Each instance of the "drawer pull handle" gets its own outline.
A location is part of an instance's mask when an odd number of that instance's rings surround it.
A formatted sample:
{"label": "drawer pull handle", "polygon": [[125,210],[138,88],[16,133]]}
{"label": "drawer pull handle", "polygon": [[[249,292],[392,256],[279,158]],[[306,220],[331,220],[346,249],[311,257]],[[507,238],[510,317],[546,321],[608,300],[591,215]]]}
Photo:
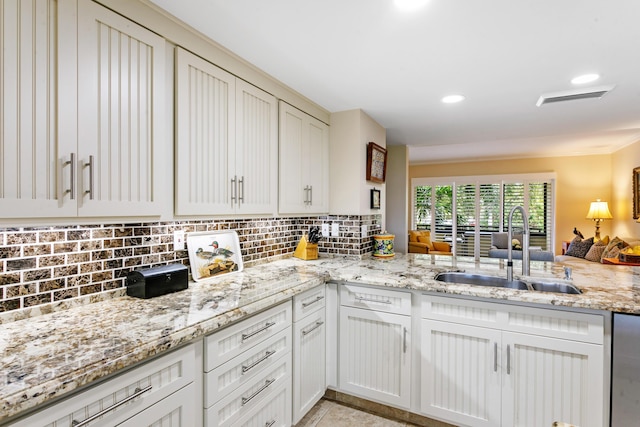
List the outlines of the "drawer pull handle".
{"label": "drawer pull handle", "polygon": [[266,330],[277,323],[273,322],[267,322],[263,327],[251,333],[247,334],[242,334],[242,340],[243,342],[248,339]]}
{"label": "drawer pull handle", "polygon": [[305,330],[302,331],[302,335],[305,336],[315,330],[322,326],[325,323],[322,321],[317,321],[314,326],[310,329],[305,331]]}
{"label": "drawer pull handle", "polygon": [[403,336],[403,353],[406,353],[407,351],[407,333],[408,331],[406,327],[404,327]]}
{"label": "drawer pull handle", "polygon": [[140,396],[144,393],[152,389],[152,385],[150,385],[142,389],[136,387],[134,394],[122,400],[92,416],[80,422],[76,420],[72,420],[72,426],[76,427],[80,427],[84,426],[98,418],[99,418],[106,414],[131,401]]}
{"label": "drawer pull handle", "polygon": [[314,304],[324,299],[324,296],[317,296],[316,299],[310,302],[308,302],[302,303],[302,307],[305,308]]}
{"label": "drawer pull handle", "polygon": [[494,345],[494,372],[497,372],[497,342],[495,342]]}
{"label": "drawer pull handle", "polygon": [[263,357],[247,366],[243,365],[242,368],[242,372],[243,374],[247,372],[262,362],[266,360],[271,356],[277,352],[274,350],[268,350]]}
{"label": "drawer pull handle", "polygon": [[242,397],[242,407],[266,389],[273,383],[276,381],[275,377],[274,379],[270,379],[265,381],[265,384],[261,387],[255,392],[248,397]]}
{"label": "drawer pull handle", "polygon": [[511,372],[511,360],[510,349],[510,345],[507,345],[507,372],[508,376]]}
{"label": "drawer pull handle", "polygon": [[387,304],[392,304],[392,301],[389,299],[385,300],[387,301],[382,301],[368,298],[360,296],[356,296],[355,299],[359,302],[369,302]]}
{"label": "drawer pull handle", "polygon": [[274,419],[265,423],[265,427],[272,427],[276,422],[276,420]]}

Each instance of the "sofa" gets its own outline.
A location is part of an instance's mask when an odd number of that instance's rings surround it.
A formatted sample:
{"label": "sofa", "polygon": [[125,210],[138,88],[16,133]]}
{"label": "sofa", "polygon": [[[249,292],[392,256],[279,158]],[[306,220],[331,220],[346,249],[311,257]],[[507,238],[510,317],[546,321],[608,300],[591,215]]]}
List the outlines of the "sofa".
{"label": "sofa", "polygon": [[426,230],[410,230],[409,235],[408,252],[413,253],[439,255],[452,255],[451,246],[449,243],[445,242],[432,241],[430,231]]}
{"label": "sofa", "polygon": [[593,238],[584,239],[576,236],[571,242],[565,254],[561,255],[555,256],[555,262],[584,263],[607,263],[604,258],[618,258],[619,251],[628,246],[640,246],[640,240],[635,237],[620,238],[617,236],[611,239],[607,236],[594,243]]}
{"label": "sofa", "polygon": [[[508,240],[508,232],[494,232],[491,237],[491,247],[489,251],[489,257],[495,258],[508,259],[508,245],[512,244]],[[530,250],[529,252],[531,261],[548,261],[553,262],[555,259],[553,252],[541,250]],[[512,250],[512,259],[522,259],[522,250]],[[520,233],[513,233],[513,239],[517,239],[521,244],[523,240],[523,235]]]}

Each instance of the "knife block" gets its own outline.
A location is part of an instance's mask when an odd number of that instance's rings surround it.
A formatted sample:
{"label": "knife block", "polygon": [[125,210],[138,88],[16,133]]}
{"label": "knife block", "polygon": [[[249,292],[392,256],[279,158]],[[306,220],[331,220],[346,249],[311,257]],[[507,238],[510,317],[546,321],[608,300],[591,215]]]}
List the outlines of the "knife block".
{"label": "knife block", "polygon": [[307,239],[307,235],[303,235],[300,241],[297,246],[293,256],[300,259],[307,260],[313,260],[318,258],[318,245],[315,243],[310,243]]}

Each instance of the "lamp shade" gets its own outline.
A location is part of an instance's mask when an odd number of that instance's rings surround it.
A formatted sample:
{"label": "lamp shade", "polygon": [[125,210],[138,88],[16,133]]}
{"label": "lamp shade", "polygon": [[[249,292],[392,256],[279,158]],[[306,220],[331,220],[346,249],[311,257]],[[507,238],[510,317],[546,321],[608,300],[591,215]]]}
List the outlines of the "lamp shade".
{"label": "lamp shade", "polygon": [[598,199],[591,203],[589,211],[586,217],[588,219],[612,219],[612,216],[609,210],[607,202],[600,201],[600,199]]}

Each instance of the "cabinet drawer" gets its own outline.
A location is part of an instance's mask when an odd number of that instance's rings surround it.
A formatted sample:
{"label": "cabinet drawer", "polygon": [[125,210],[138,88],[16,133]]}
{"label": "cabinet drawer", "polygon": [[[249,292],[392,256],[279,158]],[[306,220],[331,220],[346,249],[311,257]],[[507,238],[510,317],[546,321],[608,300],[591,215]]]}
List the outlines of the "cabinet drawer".
{"label": "cabinet drawer", "polygon": [[14,426],[27,427],[46,426],[71,427],[101,413],[105,414],[90,426],[112,426],[124,421],[189,384],[194,381],[196,369],[196,348],[201,342],[175,351],[90,388],[18,422]]}
{"label": "cabinet drawer", "polygon": [[604,340],[604,315],[575,312],[557,309],[538,308],[443,297],[422,295],[422,314],[423,318],[445,321],[476,326],[497,328],[502,330],[598,344],[602,344]]}
{"label": "cabinet drawer", "polygon": [[341,305],[399,314],[406,315],[411,315],[411,293],[364,286],[346,284],[340,287],[340,295]]}
{"label": "cabinet drawer", "polygon": [[209,407],[240,386],[250,381],[257,375],[274,364],[282,354],[290,352],[292,340],[291,326],[255,346],[206,374],[205,401],[205,408]]}
{"label": "cabinet drawer", "polygon": [[157,426],[186,427],[197,426],[197,420],[196,412],[199,408],[195,399],[196,393],[196,385],[193,383],[139,413],[118,426],[123,427]]}
{"label": "cabinet drawer", "polygon": [[304,292],[293,297],[293,322],[297,321],[308,314],[313,312],[318,309],[325,307],[326,298],[325,287],[326,286],[322,285]]}
{"label": "cabinet drawer", "polygon": [[290,326],[292,322],[292,312],[290,301],[267,310],[213,334],[205,338],[205,373],[224,363],[260,342],[272,336]]}
{"label": "cabinet drawer", "polygon": [[291,382],[291,353],[285,353],[268,369],[263,371],[254,377],[252,381],[246,383],[239,387],[234,391],[223,398],[210,408],[205,410],[205,425],[212,427],[216,426],[224,427],[233,425],[256,408],[271,400],[275,391],[279,389],[283,384],[289,386]]}
{"label": "cabinet drawer", "polygon": [[269,400],[265,401],[249,412],[236,423],[232,426],[245,427],[251,427],[255,426],[266,427],[291,427],[291,420],[288,401],[291,402],[291,387],[286,384],[282,384],[279,388],[274,390],[273,395]]}

